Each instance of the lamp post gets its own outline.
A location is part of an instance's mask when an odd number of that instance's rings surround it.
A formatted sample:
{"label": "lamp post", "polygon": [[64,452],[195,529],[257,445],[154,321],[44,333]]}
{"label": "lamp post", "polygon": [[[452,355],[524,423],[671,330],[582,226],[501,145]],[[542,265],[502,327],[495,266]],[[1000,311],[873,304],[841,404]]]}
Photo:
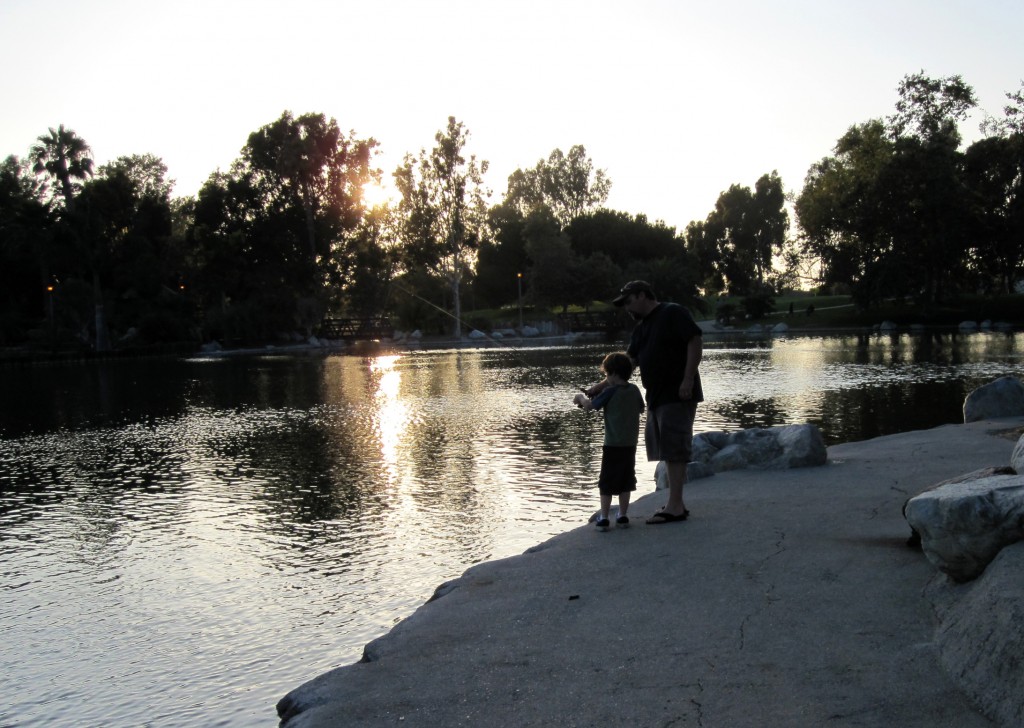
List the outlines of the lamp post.
{"label": "lamp post", "polygon": [[517,272],[518,295],[519,324],[520,332],[522,334],[523,324],[522,297],[522,272],[518,273]]}
{"label": "lamp post", "polygon": [[53,299],[54,285],[48,285],[47,288],[48,296],[47,294],[48,308],[48,320],[51,336],[52,336],[54,324],[54,308]]}

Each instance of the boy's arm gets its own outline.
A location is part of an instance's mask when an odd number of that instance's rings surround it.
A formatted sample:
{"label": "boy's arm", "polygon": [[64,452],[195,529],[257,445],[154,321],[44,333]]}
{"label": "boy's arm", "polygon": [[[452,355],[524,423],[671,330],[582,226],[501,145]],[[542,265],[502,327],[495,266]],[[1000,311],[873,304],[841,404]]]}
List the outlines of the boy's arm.
{"label": "boy's arm", "polygon": [[584,393],[577,393],[574,398],[574,403],[579,407],[585,410],[589,410],[593,409],[593,404],[591,399]]}

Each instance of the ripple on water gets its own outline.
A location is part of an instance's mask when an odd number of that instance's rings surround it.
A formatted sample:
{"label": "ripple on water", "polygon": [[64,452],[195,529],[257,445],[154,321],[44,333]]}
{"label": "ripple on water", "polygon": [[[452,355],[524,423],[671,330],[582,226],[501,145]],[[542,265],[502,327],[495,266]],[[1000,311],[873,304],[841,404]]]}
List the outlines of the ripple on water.
{"label": "ripple on water", "polygon": [[[421,605],[440,584],[482,560],[515,554],[585,521],[597,506],[596,478],[601,446],[601,417],[571,407],[575,387],[597,380],[603,345],[574,349],[422,353],[408,356],[179,364],[153,384],[154,412],[138,414],[146,402],[109,403],[103,418],[84,411],[52,419],[80,425],[46,429],[41,415],[16,438],[0,438],[0,628],[10,649],[1,658],[4,709],[22,725],[252,725],[274,722],[273,705],[286,691],[327,670],[359,659],[363,646]],[[856,439],[901,427],[884,418],[908,408],[935,425],[956,417],[965,388],[1021,369],[1020,345],[992,340],[978,345],[935,340],[927,361],[916,343],[866,338],[839,344],[799,339],[707,350],[703,370],[707,401],[699,410],[698,430],[818,420],[831,438]],[[654,467],[639,458],[639,492],[650,491]]]}

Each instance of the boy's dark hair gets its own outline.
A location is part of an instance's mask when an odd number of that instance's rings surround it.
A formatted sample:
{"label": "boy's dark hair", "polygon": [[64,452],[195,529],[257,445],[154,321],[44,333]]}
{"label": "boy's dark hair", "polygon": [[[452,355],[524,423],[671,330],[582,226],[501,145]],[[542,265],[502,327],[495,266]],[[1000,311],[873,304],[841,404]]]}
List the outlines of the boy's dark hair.
{"label": "boy's dark hair", "polygon": [[631,358],[624,352],[614,352],[607,355],[602,362],[602,370],[607,374],[616,374],[624,380],[628,380],[632,374],[634,368]]}

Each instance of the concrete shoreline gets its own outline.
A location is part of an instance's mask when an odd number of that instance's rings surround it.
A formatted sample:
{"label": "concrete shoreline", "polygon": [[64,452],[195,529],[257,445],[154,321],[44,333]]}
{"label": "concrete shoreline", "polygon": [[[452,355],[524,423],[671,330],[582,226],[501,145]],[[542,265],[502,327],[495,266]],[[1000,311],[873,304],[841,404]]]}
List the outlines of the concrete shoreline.
{"label": "concrete shoreline", "polygon": [[[600,533],[585,524],[514,557],[479,564],[439,588],[434,597],[387,634],[365,646],[364,661],[333,670],[291,691],[277,706],[285,728],[346,725],[695,726],[732,728],[774,726],[994,726],[986,695],[945,659],[937,621],[972,585],[953,585],[905,542],[910,531],[900,511],[905,499],[943,480],[987,466],[1008,464],[1024,418],[1008,418],[899,434],[830,447],[827,466],[780,471],[733,471],[689,483],[686,494],[691,520],[654,526],[642,522],[665,501],[665,491],[646,494],[631,506],[632,528]],[[972,670],[986,670],[983,654]]]}

